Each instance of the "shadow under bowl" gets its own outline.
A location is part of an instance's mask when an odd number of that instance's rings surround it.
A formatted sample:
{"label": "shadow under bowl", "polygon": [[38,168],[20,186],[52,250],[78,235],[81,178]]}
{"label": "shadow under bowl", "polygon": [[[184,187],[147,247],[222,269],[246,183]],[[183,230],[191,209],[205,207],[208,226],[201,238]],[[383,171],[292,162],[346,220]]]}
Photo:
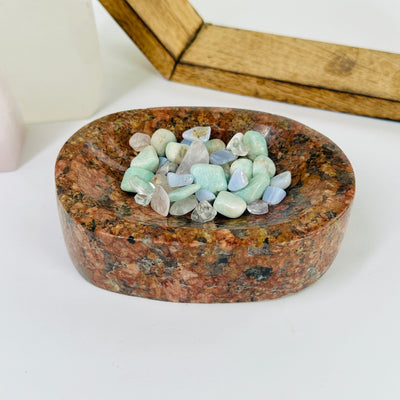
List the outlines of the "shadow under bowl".
{"label": "shadow under bowl", "polygon": [[[345,231],[355,190],[354,174],[350,163],[338,146],[321,134],[306,126],[290,119],[258,111],[222,108],[192,107],[169,107],[126,111],[103,117],[84,126],[67,141],[58,155],[55,170],[58,206],[64,237],[74,265],[87,280],[102,288],[124,294],[176,302],[241,302],[276,298],[299,290],[313,283],[329,268],[337,253]],[[211,222],[200,224],[191,221],[190,215],[179,217],[162,217],[150,208],[137,205],[133,195],[122,191],[120,185],[124,172],[129,166],[134,153],[127,142],[134,132],[152,133],[159,128],[171,129],[179,140],[184,130],[199,125],[212,127],[212,138],[221,138],[226,144],[235,133],[256,130],[266,135],[270,156],[276,164],[278,173],[288,170],[292,172],[292,184],[287,190],[287,196],[279,205],[271,206],[269,214],[259,216],[246,213],[238,219],[229,219],[219,215]]]}

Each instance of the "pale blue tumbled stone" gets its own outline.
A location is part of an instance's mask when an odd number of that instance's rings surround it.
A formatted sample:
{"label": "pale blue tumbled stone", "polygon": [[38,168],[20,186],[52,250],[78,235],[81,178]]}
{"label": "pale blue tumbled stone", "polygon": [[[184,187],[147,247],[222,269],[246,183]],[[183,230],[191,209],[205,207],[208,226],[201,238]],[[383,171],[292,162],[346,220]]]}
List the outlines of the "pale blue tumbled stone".
{"label": "pale blue tumbled stone", "polygon": [[284,172],[279,174],[275,176],[271,179],[270,184],[271,186],[280,187],[281,189],[285,189],[289,187],[291,183],[291,173],[290,171],[286,171]]}
{"label": "pale blue tumbled stone", "polygon": [[249,131],[244,134],[243,141],[244,145],[248,147],[248,152],[247,157],[253,160],[258,156],[262,154],[268,156],[268,153],[266,141],[262,134],[256,131]]}
{"label": "pale blue tumbled stone", "polygon": [[262,199],[269,204],[274,205],[278,204],[285,198],[286,194],[285,190],[275,186],[268,186],[263,195]]}
{"label": "pale blue tumbled stone", "polygon": [[172,172],[168,172],[167,177],[168,185],[171,187],[175,187],[186,186],[193,183],[194,179],[193,175],[189,174],[177,174]]}
{"label": "pale blue tumbled stone", "polygon": [[233,174],[234,170],[238,168],[242,169],[248,178],[250,180],[253,176],[253,162],[250,160],[246,158],[240,158],[236,160],[230,165],[230,174]]}
{"label": "pale blue tumbled stone", "polygon": [[248,150],[247,146],[243,143],[243,137],[244,137],[243,133],[239,132],[238,131],[231,139],[226,146],[227,150],[229,150],[233,153],[238,156],[245,156],[248,154]]}
{"label": "pale blue tumbled stone", "polygon": [[230,151],[226,150],[218,150],[210,155],[210,163],[213,164],[220,165],[228,163],[237,159],[237,156]]}
{"label": "pale blue tumbled stone", "polygon": [[160,158],[159,156],[159,162],[158,169],[159,169],[169,160],[165,157],[161,156]]}
{"label": "pale blue tumbled stone", "polygon": [[181,142],[181,144],[185,144],[190,146],[190,145],[192,142],[192,140],[183,139]]}
{"label": "pale blue tumbled stone", "polygon": [[195,183],[199,184],[201,189],[205,189],[210,191],[214,193],[227,189],[227,182],[224,171],[222,167],[218,165],[199,163],[192,166],[190,171],[194,178]]}
{"label": "pale blue tumbled stone", "polygon": [[202,200],[209,201],[213,201],[215,198],[216,197],[214,193],[206,189],[201,189],[195,193],[198,200],[199,201],[204,201]]}
{"label": "pale blue tumbled stone", "polygon": [[270,181],[270,176],[266,175],[259,174],[252,178],[247,186],[239,191],[235,192],[235,196],[236,195],[240,197],[248,204],[252,203],[252,202],[261,198],[265,190],[268,186]]}
{"label": "pale blue tumbled stone", "polygon": [[211,133],[211,128],[209,127],[202,126],[198,126],[187,130],[182,134],[183,139],[189,140],[192,141],[196,139],[198,139],[204,142],[208,141],[210,137]]}
{"label": "pale blue tumbled stone", "polygon": [[235,169],[231,176],[229,181],[228,188],[231,191],[237,191],[246,187],[249,181],[246,175],[242,169],[240,168],[236,168],[238,169]]}
{"label": "pale blue tumbled stone", "polygon": [[156,171],[159,165],[159,159],[156,151],[154,147],[150,145],[144,148],[136,157],[132,159],[130,166],[140,167],[148,170],[154,172]]}
{"label": "pale blue tumbled stone", "polygon": [[192,185],[184,186],[182,187],[175,190],[174,190],[168,194],[171,202],[174,202],[185,198],[188,197],[196,192],[200,189],[200,185],[198,184],[190,184]]}
{"label": "pale blue tumbled stone", "polygon": [[221,214],[229,218],[237,218],[241,216],[246,209],[246,202],[241,198],[230,192],[226,191],[222,191],[218,193],[213,206],[216,211]]}

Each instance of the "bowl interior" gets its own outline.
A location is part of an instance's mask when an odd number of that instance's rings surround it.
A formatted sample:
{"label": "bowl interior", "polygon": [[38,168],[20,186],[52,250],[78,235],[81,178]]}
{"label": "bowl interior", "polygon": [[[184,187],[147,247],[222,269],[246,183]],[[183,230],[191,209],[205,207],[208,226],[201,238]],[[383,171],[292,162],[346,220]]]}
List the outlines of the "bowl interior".
{"label": "bowl interior", "polygon": [[[85,224],[91,223],[97,228],[105,228],[110,225],[121,226],[120,232],[125,235],[123,227],[131,229],[141,224],[168,229],[202,225],[214,229],[244,229],[255,227],[266,229],[273,235],[277,225],[289,236],[295,234],[305,234],[339,217],[349,206],[354,195],[354,175],[350,163],[337,145],[321,134],[304,125],[290,119],[262,112],[236,109],[193,107],[171,107],[128,111],[110,115],[92,122],[81,129],[71,137],[61,150],[56,163],[56,181],[59,200],[72,217]],[[292,184],[287,190],[287,196],[279,205],[271,206],[269,214],[258,216],[246,213],[238,219],[229,219],[218,215],[214,221],[204,224],[198,224],[190,221],[190,214],[180,217],[169,216],[165,218],[154,212],[151,208],[137,205],[133,195],[120,190],[120,184],[124,173],[135,154],[128,142],[131,135],[136,132],[151,134],[160,127],[172,130],[179,140],[185,130],[198,125],[211,126],[212,131],[211,138],[221,138],[226,144],[235,132],[256,130],[266,135],[270,156],[276,164],[278,173],[288,170],[292,172]]]}

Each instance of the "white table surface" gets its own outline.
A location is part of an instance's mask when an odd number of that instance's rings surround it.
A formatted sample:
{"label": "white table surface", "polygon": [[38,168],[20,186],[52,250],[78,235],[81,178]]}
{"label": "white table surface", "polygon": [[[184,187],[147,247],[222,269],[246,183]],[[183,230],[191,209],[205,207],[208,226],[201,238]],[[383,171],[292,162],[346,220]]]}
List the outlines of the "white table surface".
{"label": "white table surface", "polygon": [[[85,120],[32,125],[28,127],[21,165],[15,172],[0,174],[0,246],[1,251],[0,308],[0,398],[5,399],[190,399],[400,399],[400,349],[400,182],[400,123],[302,107],[193,87],[164,80],[131,42],[100,5],[95,4],[105,75],[101,104],[95,116]],[[80,127],[93,119],[120,110],[167,105],[215,105],[261,110],[293,118],[325,134],[341,147],[351,161],[356,174],[357,188],[350,222],[339,254],[326,274],[312,286],[298,293],[277,300],[254,303],[205,305],[168,303],[120,295],[97,288],[82,279],[72,264],[65,247],[58,219],[53,175],[56,156],[63,143]],[[397,0],[377,1],[338,0],[334,2],[284,0],[279,2],[263,1],[196,0],[192,3],[207,21],[250,29],[391,51],[400,53],[400,4]]]}

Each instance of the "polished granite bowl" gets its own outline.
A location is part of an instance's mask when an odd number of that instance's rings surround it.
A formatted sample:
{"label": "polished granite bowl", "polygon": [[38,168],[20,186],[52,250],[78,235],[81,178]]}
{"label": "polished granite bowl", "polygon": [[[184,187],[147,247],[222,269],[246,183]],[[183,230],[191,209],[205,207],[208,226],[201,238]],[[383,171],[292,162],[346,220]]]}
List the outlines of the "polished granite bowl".
{"label": "polished granite bowl", "polygon": [[[169,107],[127,111],[113,114],[94,121],[83,127],[66,142],[58,155],[55,171],[59,213],[66,243],[74,265],[87,280],[102,288],[130,295],[177,302],[237,302],[270,299],[296,292],[314,282],[329,268],[337,253],[345,231],[355,190],[354,173],[348,160],[341,150],[329,139],[308,127],[287,118],[262,112],[237,109],[196,107]],[[278,173],[288,170],[292,172],[292,184],[287,190],[287,196],[279,205],[271,206],[268,214],[259,216],[246,213],[237,219],[229,219],[219,215],[213,221],[201,224],[190,221],[190,215],[162,217],[150,208],[137,205],[133,195],[120,190],[121,180],[134,154],[128,143],[130,136],[137,131],[151,134],[158,128],[172,129],[179,141],[184,130],[199,125],[212,127],[212,138],[221,138],[226,144],[235,133],[256,130],[266,135],[270,157],[275,161]]]}

